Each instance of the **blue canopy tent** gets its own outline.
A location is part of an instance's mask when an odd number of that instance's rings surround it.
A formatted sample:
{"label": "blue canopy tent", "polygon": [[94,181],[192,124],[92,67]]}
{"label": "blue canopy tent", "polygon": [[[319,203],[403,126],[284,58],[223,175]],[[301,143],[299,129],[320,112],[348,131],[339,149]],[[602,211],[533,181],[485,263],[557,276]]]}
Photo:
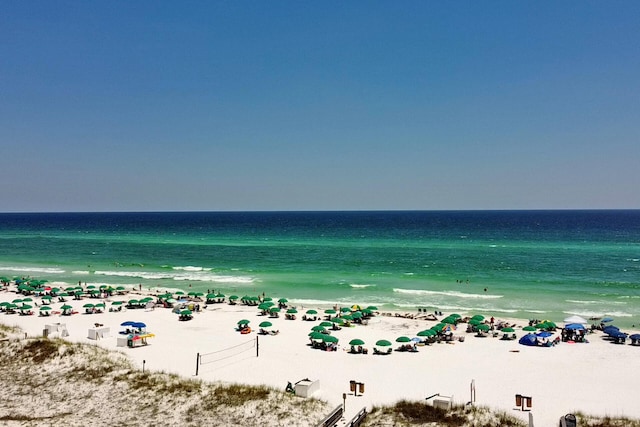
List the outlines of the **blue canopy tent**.
{"label": "blue canopy tent", "polygon": [[574,330],[586,330],[585,326],[581,324],[577,323],[573,323],[565,326],[565,329]]}
{"label": "blue canopy tent", "polygon": [[537,346],[537,339],[538,337],[534,334],[527,334],[520,338],[519,343],[520,344],[528,346]]}

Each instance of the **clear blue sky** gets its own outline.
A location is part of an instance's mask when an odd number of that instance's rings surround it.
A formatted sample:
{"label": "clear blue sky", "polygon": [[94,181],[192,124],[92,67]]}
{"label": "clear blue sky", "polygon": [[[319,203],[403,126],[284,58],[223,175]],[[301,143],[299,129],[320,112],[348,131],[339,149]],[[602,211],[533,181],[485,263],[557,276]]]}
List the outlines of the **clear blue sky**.
{"label": "clear blue sky", "polygon": [[3,167],[0,191],[4,211],[284,210],[640,208],[640,1],[443,2],[439,1],[378,2],[222,1],[71,2],[48,1],[1,1],[0,7],[0,151]]}

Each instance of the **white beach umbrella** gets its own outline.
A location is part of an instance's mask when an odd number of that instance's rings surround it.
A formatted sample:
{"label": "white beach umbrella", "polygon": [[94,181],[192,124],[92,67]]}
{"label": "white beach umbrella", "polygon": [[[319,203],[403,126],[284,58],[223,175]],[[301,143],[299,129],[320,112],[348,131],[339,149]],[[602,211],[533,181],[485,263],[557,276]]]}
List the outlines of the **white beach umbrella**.
{"label": "white beach umbrella", "polygon": [[576,315],[571,316],[564,319],[564,322],[568,324],[587,324],[588,322],[587,320],[580,316]]}

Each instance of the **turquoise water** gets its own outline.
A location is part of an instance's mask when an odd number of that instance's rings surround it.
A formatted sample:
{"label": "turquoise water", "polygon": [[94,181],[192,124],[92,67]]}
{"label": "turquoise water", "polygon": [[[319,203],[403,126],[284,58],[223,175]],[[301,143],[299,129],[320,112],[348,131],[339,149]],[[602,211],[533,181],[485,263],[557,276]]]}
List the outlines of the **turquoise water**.
{"label": "turquoise water", "polygon": [[290,299],[302,305],[373,304],[384,310],[416,312],[418,308],[529,319],[534,318],[560,321],[570,313],[588,317],[611,315],[621,327],[640,323],[640,211],[467,211],[439,212],[343,212],[141,213],[0,214],[0,276],[31,276],[64,286],[78,283],[157,287],[200,291],[215,290],[228,294],[266,294]]}

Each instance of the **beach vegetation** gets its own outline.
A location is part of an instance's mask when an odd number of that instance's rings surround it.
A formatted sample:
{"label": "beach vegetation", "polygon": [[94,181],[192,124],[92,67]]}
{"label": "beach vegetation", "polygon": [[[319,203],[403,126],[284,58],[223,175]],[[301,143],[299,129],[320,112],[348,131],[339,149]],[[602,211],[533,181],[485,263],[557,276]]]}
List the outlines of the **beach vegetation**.
{"label": "beach vegetation", "polygon": [[461,427],[491,427],[495,426],[508,427],[526,427],[526,423],[503,412],[491,410],[490,408],[473,406],[455,405],[448,409],[439,408],[422,402],[401,400],[392,406],[374,407],[367,416],[363,425],[369,427],[388,425],[405,426]]}
{"label": "beach vegetation", "polygon": [[261,400],[266,400],[274,389],[264,386],[251,386],[239,384],[232,384],[230,385],[218,386],[210,394],[212,401],[219,405],[234,406],[241,406],[250,401]]}
{"label": "beach vegetation", "polygon": [[141,372],[123,352],[107,350],[94,345],[70,342],[57,338],[22,338],[23,331],[10,329],[18,338],[4,340],[0,345],[0,375],[4,379],[3,404],[0,410],[0,424],[15,425],[35,425],[56,423],[72,425],[113,425],[146,426],[152,424],[194,426],[204,425],[219,426],[233,425],[260,426],[300,426],[315,425],[330,409],[326,402],[315,399],[303,399],[269,387],[209,382],[182,377],[172,373],[153,371]]}
{"label": "beach vegetation", "polygon": [[588,427],[640,427],[640,420],[636,420],[625,417],[615,417],[607,416],[601,417],[585,414],[581,412],[577,412],[575,413],[578,425]]}

